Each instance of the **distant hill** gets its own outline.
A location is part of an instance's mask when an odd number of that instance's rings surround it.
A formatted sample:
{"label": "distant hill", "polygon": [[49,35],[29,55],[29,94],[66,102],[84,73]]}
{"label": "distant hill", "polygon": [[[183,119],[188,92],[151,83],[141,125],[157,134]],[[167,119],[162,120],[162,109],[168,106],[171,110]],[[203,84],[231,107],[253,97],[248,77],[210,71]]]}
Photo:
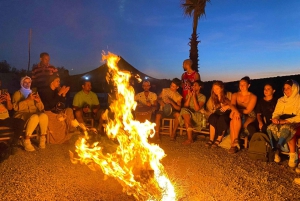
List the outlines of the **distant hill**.
{"label": "distant hill", "polygon": [[[74,92],[81,90],[81,84],[79,80],[87,78],[91,80],[93,84],[93,88],[92,90],[98,93],[108,93],[111,89],[111,85],[110,87],[106,80],[106,75],[108,71],[108,68],[106,64],[104,64],[99,67],[91,71],[84,73],[76,75],[70,76],[70,81],[71,91]],[[251,85],[249,90],[258,96],[258,98],[263,98],[263,87],[265,83],[270,82],[274,84],[276,91],[275,96],[279,97],[283,95],[282,91],[283,83],[289,79],[293,79],[300,83],[300,74],[297,75],[281,76],[267,78],[255,79],[251,80]],[[131,65],[124,59],[120,56],[120,60],[117,64],[120,70],[124,70],[132,72],[134,74],[139,74],[143,81],[147,76],[152,85],[151,90],[156,93],[159,94],[162,88],[169,87],[171,80],[167,79],[157,79],[147,75],[135,68]],[[237,92],[238,90],[239,81],[234,81],[225,83],[225,87],[227,91],[233,92]],[[204,88],[201,92],[208,98],[210,95],[213,81],[204,82]],[[143,91],[140,83],[135,82],[134,85],[135,91],[138,92]],[[182,75],[178,75],[179,78]]]}
{"label": "distant hill", "polygon": [[[92,90],[99,93],[106,93],[110,91],[111,87],[107,82],[106,80],[106,76],[108,71],[108,67],[105,63],[99,67],[91,71],[84,73],[70,76],[69,79],[69,83],[71,87],[71,91],[73,92],[81,90],[81,84],[80,80],[87,79],[91,80],[93,89]],[[150,81],[153,89],[151,89],[155,91],[155,88],[158,84],[164,86],[164,87],[168,87],[170,81],[162,79],[162,80],[154,78],[138,70],[131,65],[124,59],[121,56],[118,64],[117,64],[120,70],[125,70],[130,72],[134,75],[138,74],[143,80],[146,78]],[[134,87],[136,91],[140,91],[142,90],[141,86],[142,85],[137,82],[137,80],[133,79],[134,81]]]}

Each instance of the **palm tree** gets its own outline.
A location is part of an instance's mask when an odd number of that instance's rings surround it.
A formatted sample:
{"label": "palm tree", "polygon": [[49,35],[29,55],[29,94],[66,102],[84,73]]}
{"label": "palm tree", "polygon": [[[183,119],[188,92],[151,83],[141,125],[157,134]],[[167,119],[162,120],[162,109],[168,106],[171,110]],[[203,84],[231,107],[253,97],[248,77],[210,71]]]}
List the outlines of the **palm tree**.
{"label": "palm tree", "polygon": [[201,17],[205,15],[205,11],[206,3],[211,1],[209,0],[181,0],[181,7],[183,8],[184,14],[184,15],[189,17],[193,17],[193,31],[190,40],[189,44],[190,48],[190,58],[193,62],[192,69],[198,72],[198,43],[201,42],[197,40],[198,36],[197,31],[198,21]]}

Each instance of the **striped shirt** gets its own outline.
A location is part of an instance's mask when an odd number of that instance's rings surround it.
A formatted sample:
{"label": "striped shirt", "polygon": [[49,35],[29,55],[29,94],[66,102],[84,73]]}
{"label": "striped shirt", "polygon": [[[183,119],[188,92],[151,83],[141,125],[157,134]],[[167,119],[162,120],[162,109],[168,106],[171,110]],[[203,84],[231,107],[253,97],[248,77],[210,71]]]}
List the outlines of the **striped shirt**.
{"label": "striped shirt", "polygon": [[36,87],[40,89],[49,86],[49,77],[55,73],[58,75],[58,71],[55,67],[48,64],[47,66],[40,63],[38,65],[34,66],[31,73],[32,83],[31,87]]}

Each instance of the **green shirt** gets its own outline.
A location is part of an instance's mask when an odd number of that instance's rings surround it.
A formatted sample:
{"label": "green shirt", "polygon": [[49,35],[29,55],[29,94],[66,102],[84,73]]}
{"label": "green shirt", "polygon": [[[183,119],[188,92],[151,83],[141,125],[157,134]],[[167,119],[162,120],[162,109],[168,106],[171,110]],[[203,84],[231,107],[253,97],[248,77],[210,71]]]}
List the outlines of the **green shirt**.
{"label": "green shirt", "polygon": [[[89,107],[90,109],[100,104],[97,95],[93,92],[91,91],[87,94],[82,91],[84,90],[82,90],[75,94],[73,101],[73,106],[81,108],[86,105],[87,105],[91,106]],[[88,111],[91,112],[91,110]]]}

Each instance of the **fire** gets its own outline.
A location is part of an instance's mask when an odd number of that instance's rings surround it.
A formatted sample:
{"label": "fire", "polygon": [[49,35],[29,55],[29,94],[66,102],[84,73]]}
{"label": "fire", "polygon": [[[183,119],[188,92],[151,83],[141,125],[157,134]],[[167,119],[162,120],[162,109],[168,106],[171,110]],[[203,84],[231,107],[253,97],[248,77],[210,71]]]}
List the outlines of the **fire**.
{"label": "fire", "polygon": [[132,110],[134,110],[137,104],[134,100],[134,89],[129,85],[130,72],[119,71],[117,64],[120,58],[109,52],[105,55],[103,52],[102,60],[106,60],[109,71],[107,79],[112,80],[115,84],[117,88],[117,98],[111,103],[110,108],[114,115],[113,119],[108,119],[106,127],[106,132],[110,142],[114,144],[116,148],[113,153],[105,152],[104,146],[108,143],[101,143],[101,140],[93,143],[89,143],[89,135],[85,131],[85,136],[76,142],[76,151],[79,157],[74,159],[72,154],[71,159],[73,163],[81,162],[87,165],[93,170],[101,169],[105,175],[113,177],[123,186],[123,190],[129,195],[133,195],[138,200],[166,200],[164,201],[176,200],[174,188],[167,176],[163,166],[160,162],[165,155],[164,151],[157,145],[148,143],[148,137],[152,137],[155,133],[154,128],[155,124],[148,121],[141,123],[133,119]]}

